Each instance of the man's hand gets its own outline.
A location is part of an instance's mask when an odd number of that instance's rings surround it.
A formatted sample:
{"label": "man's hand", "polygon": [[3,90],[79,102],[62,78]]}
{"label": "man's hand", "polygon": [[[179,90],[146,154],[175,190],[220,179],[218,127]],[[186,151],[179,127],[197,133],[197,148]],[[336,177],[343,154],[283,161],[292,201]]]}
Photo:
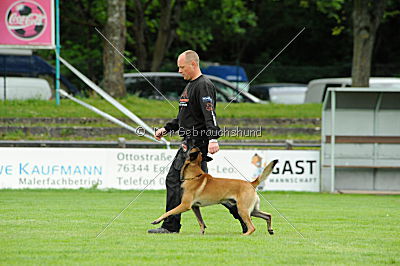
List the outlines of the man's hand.
{"label": "man's hand", "polygon": [[213,154],[219,151],[219,146],[218,142],[210,142],[208,146],[208,152],[211,154]]}
{"label": "man's hand", "polygon": [[164,127],[159,129],[155,132],[154,136],[157,140],[161,140],[161,139],[167,132],[165,128]]}

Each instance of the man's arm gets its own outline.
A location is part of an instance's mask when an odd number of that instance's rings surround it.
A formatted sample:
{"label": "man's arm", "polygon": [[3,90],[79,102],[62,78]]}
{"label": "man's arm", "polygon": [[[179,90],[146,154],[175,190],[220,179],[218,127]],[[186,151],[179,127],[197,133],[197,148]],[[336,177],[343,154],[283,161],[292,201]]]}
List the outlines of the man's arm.
{"label": "man's arm", "polygon": [[178,118],[176,118],[167,123],[164,127],[167,132],[174,131],[180,130],[179,129],[179,122]]}
{"label": "man's arm", "polygon": [[155,132],[154,137],[158,140],[159,140],[165,135],[169,132],[171,131],[175,131],[179,129],[179,122],[178,118],[176,118],[167,123],[164,127],[160,128]]}
{"label": "man's arm", "polygon": [[216,103],[215,88],[211,85],[207,85],[206,89],[200,90],[199,99],[202,112],[204,116],[208,137],[210,141],[208,149],[211,154],[213,154],[219,151],[219,147],[217,139],[220,137],[220,129],[217,123],[215,111]]}

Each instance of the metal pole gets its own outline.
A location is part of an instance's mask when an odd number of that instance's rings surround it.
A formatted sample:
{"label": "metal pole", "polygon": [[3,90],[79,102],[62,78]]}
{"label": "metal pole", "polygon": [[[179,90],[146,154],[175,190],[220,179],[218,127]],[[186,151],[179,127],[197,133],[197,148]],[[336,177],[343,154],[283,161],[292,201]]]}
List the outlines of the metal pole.
{"label": "metal pole", "polygon": [[320,158],[321,166],[319,170],[320,172],[320,191],[326,190],[323,184],[324,179],[322,176],[324,165],[328,164],[326,163],[327,159],[324,157],[326,156],[325,152],[328,152],[326,147],[328,143],[326,139],[327,135],[328,135],[327,130],[328,126],[327,122],[327,118],[325,115],[325,110],[327,110],[329,91],[324,95],[324,96],[322,108],[321,121],[321,141]]}
{"label": "metal pole", "polygon": [[147,134],[145,134],[143,130],[136,128],[130,126],[116,118],[102,111],[91,105],[79,100],[74,97],[69,95],[68,93],[63,90],[60,90],[60,94],[81,105],[96,113],[109,120],[135,133],[135,134],[139,136],[143,136],[151,140],[155,141],[159,143],[163,143],[162,142],[157,140],[151,136]]}
{"label": "metal pole", "polygon": [[336,96],[334,88],[332,89],[331,90],[331,192],[332,194],[335,190],[335,118],[336,100]]}
{"label": "metal pole", "polygon": [[[113,105],[123,113],[128,116],[131,120],[140,125],[149,133],[152,135],[154,134],[154,130],[138,117],[134,114],[128,109],[117,101],[102,89],[75,68],[64,59],[60,56],[60,61],[87,85],[101,96],[106,100]],[[163,137],[162,136],[161,140],[166,143],[167,149],[169,149],[169,142]]]}
{"label": "metal pole", "polygon": [[56,43],[56,80],[55,84],[56,90],[56,105],[60,105],[60,91],[59,93],[60,85],[60,62],[59,58],[60,52],[60,25],[59,6],[59,0],[55,0],[55,10],[56,24],[55,22],[56,30],[56,37],[55,35]]}
{"label": "metal pole", "polygon": [[[379,134],[379,118],[378,113],[380,109],[383,95],[383,92],[380,92],[377,100],[374,112],[374,121],[373,134],[374,136],[378,136]],[[377,158],[378,143],[374,143],[373,154],[373,165],[376,166]]]}

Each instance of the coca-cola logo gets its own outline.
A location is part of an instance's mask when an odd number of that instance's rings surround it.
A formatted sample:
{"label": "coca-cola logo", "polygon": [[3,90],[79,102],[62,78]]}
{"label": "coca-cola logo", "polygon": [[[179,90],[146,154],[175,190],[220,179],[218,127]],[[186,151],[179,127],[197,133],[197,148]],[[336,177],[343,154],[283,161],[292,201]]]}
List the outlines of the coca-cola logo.
{"label": "coca-cola logo", "polygon": [[47,17],[45,12],[43,8],[37,2],[28,0],[24,0],[22,1],[18,1],[12,4],[8,9],[6,15],[6,25],[9,32],[14,36],[19,39],[24,40],[32,40],[38,38],[44,31],[46,27],[47,23]]}

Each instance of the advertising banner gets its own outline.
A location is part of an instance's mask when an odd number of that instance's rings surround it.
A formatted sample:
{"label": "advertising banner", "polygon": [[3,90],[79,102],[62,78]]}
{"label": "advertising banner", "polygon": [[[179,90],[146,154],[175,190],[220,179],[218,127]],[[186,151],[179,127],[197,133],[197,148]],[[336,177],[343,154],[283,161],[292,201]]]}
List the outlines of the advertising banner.
{"label": "advertising banner", "polygon": [[0,0],[0,47],[36,48],[44,48],[51,49],[55,47],[54,36],[54,0]]}
{"label": "advertising banner", "polygon": [[[73,189],[94,187],[101,189],[113,188],[126,190],[131,189],[141,190],[146,189],[165,189],[165,177],[174,158],[177,150],[155,149],[108,149],[86,148],[0,148],[0,188],[22,189],[27,188],[45,188],[60,189],[64,188]],[[319,151],[252,150],[222,150],[211,156],[215,159],[208,163],[209,172],[213,177],[228,178],[233,178],[251,181],[260,174],[264,167],[271,161],[277,159],[279,160],[273,172],[265,183],[260,185],[259,190],[300,191],[309,191],[318,192],[320,188],[320,172]]]}

